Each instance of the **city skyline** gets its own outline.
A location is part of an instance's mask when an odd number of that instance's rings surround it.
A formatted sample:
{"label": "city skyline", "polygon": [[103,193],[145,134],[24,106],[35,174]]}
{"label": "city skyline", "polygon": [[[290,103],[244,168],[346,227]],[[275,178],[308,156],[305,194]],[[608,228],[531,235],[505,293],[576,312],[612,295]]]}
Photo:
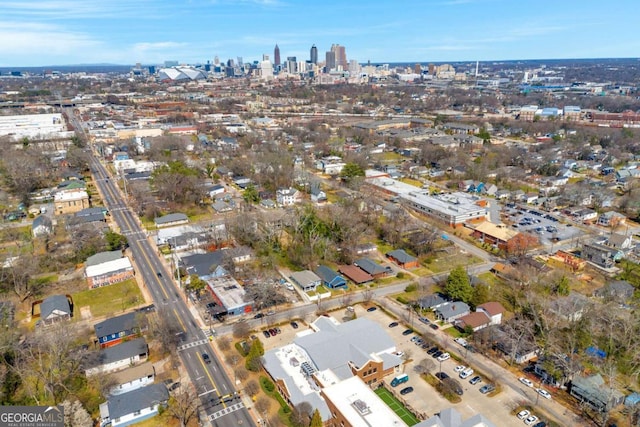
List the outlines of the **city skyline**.
{"label": "city skyline", "polygon": [[360,62],[438,62],[581,58],[636,57],[640,51],[640,39],[628,37],[628,31],[635,26],[633,9],[632,0],[615,0],[600,8],[588,8],[576,0],[562,2],[540,1],[533,8],[508,0],[432,0],[404,5],[384,0],[370,1],[365,4],[328,1],[320,3],[304,3],[298,0],[188,0],[178,3],[164,0],[110,1],[85,0],[78,2],[67,0],[38,0],[31,2],[13,0],[0,3],[0,66],[36,66],[107,63],[118,64],[158,64],[171,59],[184,63],[203,63],[218,56],[222,62],[229,58],[243,57],[247,63],[259,59],[265,54],[272,56],[277,43],[283,58],[296,56],[299,60],[308,60],[311,46],[316,45],[321,62],[333,44],[346,47],[348,59]]}

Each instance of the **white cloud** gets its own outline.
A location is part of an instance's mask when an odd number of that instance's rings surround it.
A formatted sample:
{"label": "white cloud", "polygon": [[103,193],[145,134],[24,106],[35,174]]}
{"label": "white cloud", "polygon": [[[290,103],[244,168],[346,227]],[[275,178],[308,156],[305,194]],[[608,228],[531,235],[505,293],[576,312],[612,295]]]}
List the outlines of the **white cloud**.
{"label": "white cloud", "polygon": [[58,27],[46,24],[34,23],[24,23],[4,22],[0,21],[0,40],[4,40],[0,45],[0,56],[9,55],[18,55],[22,56],[35,55],[66,55],[79,50],[92,49],[99,47],[101,43],[84,34],[66,31]]}

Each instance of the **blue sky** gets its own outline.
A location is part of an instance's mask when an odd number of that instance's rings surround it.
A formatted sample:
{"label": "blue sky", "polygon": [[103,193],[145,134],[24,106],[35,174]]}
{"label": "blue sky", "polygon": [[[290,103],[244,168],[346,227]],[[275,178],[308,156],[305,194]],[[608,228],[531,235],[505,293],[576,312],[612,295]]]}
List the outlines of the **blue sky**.
{"label": "blue sky", "polygon": [[243,0],[0,0],[0,66],[33,66],[100,63],[131,64],[138,62],[149,64],[161,63],[165,60],[177,60],[183,63],[203,63],[217,55],[221,60],[242,56],[245,61],[259,60],[266,52],[273,60],[273,47],[278,43],[283,61],[288,55],[308,60],[310,45],[318,46],[320,60],[333,42],[346,46],[347,58],[365,62],[420,62],[568,58],[640,57],[640,31],[638,27],[637,0],[611,0],[604,2],[577,0],[538,0],[534,2],[517,0]]}

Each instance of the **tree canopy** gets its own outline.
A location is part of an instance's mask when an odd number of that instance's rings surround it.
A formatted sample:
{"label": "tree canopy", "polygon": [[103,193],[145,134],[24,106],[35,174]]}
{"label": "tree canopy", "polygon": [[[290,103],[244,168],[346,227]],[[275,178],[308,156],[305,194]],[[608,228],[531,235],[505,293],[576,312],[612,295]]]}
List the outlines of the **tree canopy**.
{"label": "tree canopy", "polygon": [[475,295],[474,290],[470,283],[468,275],[462,266],[458,266],[452,270],[447,278],[445,285],[445,292],[451,299],[461,301],[468,303],[472,302]]}

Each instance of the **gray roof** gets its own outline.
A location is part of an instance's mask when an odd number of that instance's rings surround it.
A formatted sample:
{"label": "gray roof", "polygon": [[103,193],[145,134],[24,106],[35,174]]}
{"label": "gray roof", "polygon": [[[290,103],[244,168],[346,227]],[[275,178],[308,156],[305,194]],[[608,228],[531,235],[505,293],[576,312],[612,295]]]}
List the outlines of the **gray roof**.
{"label": "gray roof", "polygon": [[380,274],[384,273],[388,271],[388,269],[378,264],[372,260],[368,258],[361,258],[354,262],[354,264],[366,272],[372,275]]}
{"label": "gray roof", "polygon": [[45,226],[43,227],[51,228],[52,226],[52,222],[50,218],[48,216],[44,215],[40,215],[35,218],[34,219],[32,223],[32,229],[36,229],[40,226]]}
{"label": "gray roof", "polygon": [[475,427],[479,426],[488,427],[495,427],[495,424],[481,414],[477,414],[463,421],[460,413],[454,408],[447,408],[442,410],[437,414],[428,419],[417,424],[413,427]]}
{"label": "gray roof", "polygon": [[195,254],[181,258],[181,261],[187,271],[188,274],[195,274],[201,277],[205,277],[211,275],[216,268],[222,264],[224,253],[221,249],[213,252],[209,252],[202,254]]}
{"label": "gray roof", "polygon": [[324,265],[320,265],[315,269],[315,274],[322,279],[325,283],[331,283],[334,279],[338,278],[344,280],[344,278],[338,273],[329,267]]}
{"label": "gray roof", "polygon": [[157,383],[122,394],[113,396],[108,399],[109,418],[113,420],[153,406],[157,404],[166,402],[169,398],[169,394],[166,386],[162,383]]}
{"label": "gray roof", "polygon": [[95,366],[100,366],[126,359],[139,355],[148,353],[148,347],[144,338],[138,338],[133,340],[124,342],[115,346],[109,347],[104,349],[99,352]]}
{"label": "gray roof", "polygon": [[89,208],[85,208],[75,213],[74,216],[79,217],[86,216],[101,215],[103,219],[108,210],[106,207],[91,207]]}
{"label": "gray roof", "polygon": [[171,213],[155,219],[155,223],[159,225],[165,224],[169,224],[175,222],[184,221],[188,221],[188,217],[186,214],[180,213]]}
{"label": "gray roof", "polygon": [[336,325],[330,319],[321,316],[313,325],[320,330],[315,333],[296,338],[293,342],[305,350],[319,370],[331,369],[338,377],[345,379],[353,376],[347,362],[353,362],[360,366],[367,360],[369,360],[372,353],[377,353],[395,347],[395,343],[385,331],[376,323],[366,318],[360,318],[344,323]]}
{"label": "gray roof", "polygon": [[64,314],[71,314],[71,310],[69,302],[65,295],[53,295],[43,300],[40,307],[41,318],[46,320],[57,312],[61,312]]}
{"label": "gray roof", "polygon": [[122,258],[123,254],[121,250],[112,251],[100,252],[88,257],[85,263],[85,266],[92,266],[116,260]]}
{"label": "gray roof", "polygon": [[409,254],[405,251],[402,249],[398,249],[391,251],[386,254],[387,257],[391,257],[397,260],[399,263],[404,264],[406,263],[415,261],[417,258]]}
{"label": "gray roof", "polygon": [[302,271],[295,272],[291,274],[290,278],[301,287],[305,287],[308,285],[316,283],[321,281],[321,278],[310,270],[304,270]]}
{"label": "gray roof", "polygon": [[96,334],[98,338],[120,332],[130,330],[137,327],[136,312],[132,312],[108,319],[102,322],[98,323],[94,326]]}
{"label": "gray roof", "polygon": [[456,301],[454,302],[449,302],[440,306],[440,307],[435,310],[445,319],[465,313],[470,311],[470,307],[465,303],[461,301]]}
{"label": "gray roof", "polygon": [[444,295],[436,293],[437,294],[432,294],[418,299],[418,304],[423,308],[433,308],[441,305],[449,301]]}

